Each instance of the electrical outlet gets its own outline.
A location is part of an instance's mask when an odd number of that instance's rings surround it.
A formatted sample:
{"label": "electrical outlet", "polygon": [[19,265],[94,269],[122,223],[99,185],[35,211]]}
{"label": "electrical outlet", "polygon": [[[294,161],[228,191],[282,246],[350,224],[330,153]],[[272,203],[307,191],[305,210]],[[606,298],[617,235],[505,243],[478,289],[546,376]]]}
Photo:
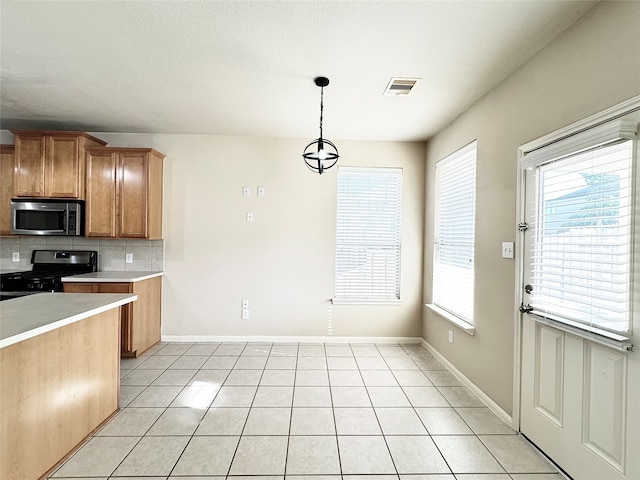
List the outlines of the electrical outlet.
{"label": "electrical outlet", "polygon": [[244,186],[242,191],[243,193],[243,197],[249,197],[251,194],[251,187],[247,186]]}
{"label": "electrical outlet", "polygon": [[257,193],[258,197],[264,197],[265,195],[265,187],[263,186],[258,186],[257,189]]}
{"label": "electrical outlet", "polygon": [[453,332],[454,331],[450,330],[448,332],[448,339],[449,343],[453,343]]}
{"label": "electrical outlet", "polygon": [[251,212],[247,212],[246,215],[246,221],[248,222],[252,222],[253,220],[253,213]]}
{"label": "electrical outlet", "polygon": [[19,262],[20,260],[20,256],[19,252],[12,252],[12,262]]}
{"label": "electrical outlet", "polygon": [[249,303],[248,299],[243,299],[242,302],[242,309],[248,309],[249,307]]}
{"label": "electrical outlet", "polygon": [[125,256],[125,262],[126,264],[130,264],[133,263],[133,254],[129,253],[128,252]]}
{"label": "electrical outlet", "polygon": [[245,320],[249,319],[249,309],[247,308],[243,308],[241,317],[244,321]]}

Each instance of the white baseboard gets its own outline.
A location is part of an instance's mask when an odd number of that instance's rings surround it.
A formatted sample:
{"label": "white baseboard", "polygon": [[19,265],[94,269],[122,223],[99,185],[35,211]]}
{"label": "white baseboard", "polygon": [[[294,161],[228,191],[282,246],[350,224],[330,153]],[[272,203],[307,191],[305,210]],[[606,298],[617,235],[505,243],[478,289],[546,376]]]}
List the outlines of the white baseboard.
{"label": "white baseboard", "polygon": [[464,386],[468,388],[495,414],[504,422],[516,431],[513,426],[513,418],[489,397],[478,387],[452,364],[439,352],[431,345],[423,339],[421,339],[421,344],[441,362]]}
{"label": "white baseboard", "polygon": [[384,343],[421,344],[422,337],[346,337],[324,336],[212,336],[190,335],[162,335],[160,339],[164,342],[237,342],[268,343],[280,342],[285,343],[373,343],[379,344]]}

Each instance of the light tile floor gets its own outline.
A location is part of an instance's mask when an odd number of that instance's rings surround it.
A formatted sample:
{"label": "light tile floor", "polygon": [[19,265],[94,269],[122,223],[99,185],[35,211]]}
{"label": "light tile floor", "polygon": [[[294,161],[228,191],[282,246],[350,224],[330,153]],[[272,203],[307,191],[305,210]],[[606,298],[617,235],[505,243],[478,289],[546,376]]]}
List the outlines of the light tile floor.
{"label": "light tile floor", "polygon": [[93,479],[202,480],[206,479],[257,480],[379,480],[563,480],[555,468],[487,408],[421,345],[351,344],[160,343],[138,359],[121,360],[121,411],[54,473],[50,479]]}

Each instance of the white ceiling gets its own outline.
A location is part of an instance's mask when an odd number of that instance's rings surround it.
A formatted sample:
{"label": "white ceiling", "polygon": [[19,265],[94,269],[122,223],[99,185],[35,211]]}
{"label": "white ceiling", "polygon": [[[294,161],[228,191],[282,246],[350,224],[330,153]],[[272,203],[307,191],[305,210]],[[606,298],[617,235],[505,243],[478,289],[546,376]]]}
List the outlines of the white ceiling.
{"label": "white ceiling", "polygon": [[[328,76],[331,82],[325,89],[325,136],[331,139],[402,140],[426,140],[476,101],[591,8],[594,1],[292,1],[14,1],[0,3],[1,128],[40,128],[111,132],[211,134],[309,138],[318,137],[320,89],[312,82],[317,75]],[[382,96],[390,77],[418,77],[422,79],[407,98]]]}

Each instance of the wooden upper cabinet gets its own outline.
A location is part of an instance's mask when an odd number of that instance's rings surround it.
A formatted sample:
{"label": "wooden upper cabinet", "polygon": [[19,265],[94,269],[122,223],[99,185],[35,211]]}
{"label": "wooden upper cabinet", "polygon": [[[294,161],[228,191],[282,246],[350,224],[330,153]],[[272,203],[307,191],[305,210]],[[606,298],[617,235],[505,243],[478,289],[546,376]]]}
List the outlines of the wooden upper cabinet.
{"label": "wooden upper cabinet", "polygon": [[120,219],[120,237],[147,238],[149,225],[148,218],[149,193],[148,189],[149,181],[149,163],[147,159],[147,153],[143,152],[128,151],[120,153],[121,163],[119,183]]}
{"label": "wooden upper cabinet", "polygon": [[44,180],[46,141],[46,136],[39,134],[24,134],[20,135],[16,134],[15,139],[14,196],[45,197]]}
{"label": "wooden upper cabinet", "polygon": [[116,210],[116,174],[118,163],[118,155],[109,151],[99,150],[94,153],[87,153],[86,166],[86,202],[85,235],[89,237],[116,237],[116,225],[117,221]]}
{"label": "wooden upper cabinet", "polygon": [[106,143],[83,132],[34,131],[12,130],[15,136],[14,197],[70,198],[84,199],[85,174],[84,153],[86,148],[106,145]]}
{"label": "wooden upper cabinet", "polygon": [[14,145],[0,145],[0,235],[11,235],[10,201],[13,196],[13,182],[14,160]]}
{"label": "wooden upper cabinet", "polygon": [[136,148],[102,148],[88,150],[86,154],[87,176],[86,235],[90,237],[134,238],[157,239],[162,238],[162,184],[163,180],[162,167],[164,156],[152,149]]}
{"label": "wooden upper cabinet", "polygon": [[79,161],[80,138],[58,135],[52,135],[47,138],[47,149],[45,157],[45,197],[79,198],[83,197],[84,176],[84,162]]}

